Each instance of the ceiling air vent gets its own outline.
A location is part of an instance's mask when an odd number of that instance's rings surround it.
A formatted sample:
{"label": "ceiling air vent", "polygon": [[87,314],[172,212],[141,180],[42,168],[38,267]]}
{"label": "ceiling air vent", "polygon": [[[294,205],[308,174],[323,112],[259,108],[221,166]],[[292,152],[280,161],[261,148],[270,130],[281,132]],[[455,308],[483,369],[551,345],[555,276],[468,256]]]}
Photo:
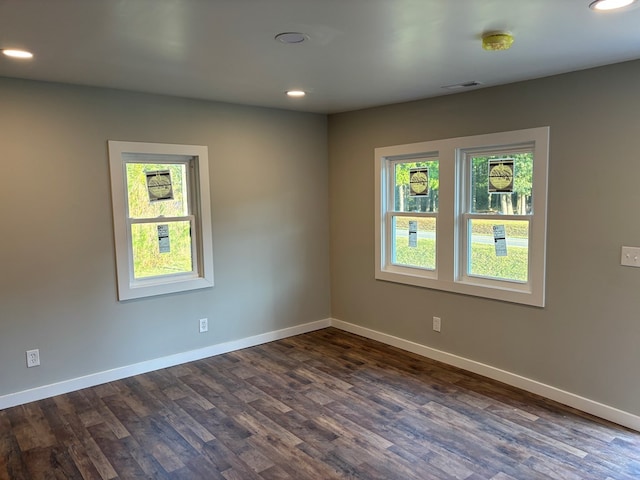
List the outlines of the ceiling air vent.
{"label": "ceiling air vent", "polygon": [[450,90],[455,90],[468,88],[475,87],[482,85],[482,82],[476,81],[468,81],[466,82],[443,86],[442,88]]}

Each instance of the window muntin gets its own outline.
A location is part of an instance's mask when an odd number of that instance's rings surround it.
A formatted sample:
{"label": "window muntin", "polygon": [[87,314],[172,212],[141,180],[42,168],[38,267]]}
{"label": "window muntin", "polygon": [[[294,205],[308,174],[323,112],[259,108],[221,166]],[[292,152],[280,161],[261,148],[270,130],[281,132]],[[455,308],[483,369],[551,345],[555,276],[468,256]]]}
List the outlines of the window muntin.
{"label": "window muntin", "polygon": [[119,300],[124,300],[209,287],[213,287],[213,265],[207,147],[199,146],[109,141],[109,151]]}

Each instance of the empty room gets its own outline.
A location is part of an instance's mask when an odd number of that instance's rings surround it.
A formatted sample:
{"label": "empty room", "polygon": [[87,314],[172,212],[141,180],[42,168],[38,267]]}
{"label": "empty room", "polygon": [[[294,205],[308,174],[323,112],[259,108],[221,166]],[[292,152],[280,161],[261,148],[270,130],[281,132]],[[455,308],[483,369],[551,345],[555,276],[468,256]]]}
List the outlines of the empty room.
{"label": "empty room", "polygon": [[640,219],[639,159],[640,1],[626,0],[141,0],[90,2],[79,0],[0,0],[0,160],[4,174],[0,199],[0,479],[469,479],[640,479]]}

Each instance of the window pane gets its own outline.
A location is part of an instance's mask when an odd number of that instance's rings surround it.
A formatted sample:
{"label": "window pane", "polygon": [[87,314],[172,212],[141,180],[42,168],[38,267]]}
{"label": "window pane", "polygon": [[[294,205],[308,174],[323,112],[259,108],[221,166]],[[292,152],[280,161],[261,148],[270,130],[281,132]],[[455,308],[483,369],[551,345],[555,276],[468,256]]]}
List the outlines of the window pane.
{"label": "window pane", "polygon": [[396,163],[394,167],[395,184],[395,189],[394,210],[402,212],[425,212],[434,213],[438,211],[439,184],[439,164],[437,159],[426,159],[423,161],[419,161]]}
{"label": "window pane", "polygon": [[529,152],[521,152],[507,155],[490,155],[480,156],[476,155],[471,158],[471,202],[470,209],[471,213],[482,213],[518,215],[525,215],[532,214],[532,188],[533,154]]}
{"label": "window pane", "polygon": [[470,219],[468,225],[469,231],[468,274],[472,275],[519,282],[527,282],[528,276],[529,220],[518,221],[488,220]]}
{"label": "window pane", "polygon": [[392,262],[397,265],[409,266],[434,270],[436,265],[436,218],[410,217],[393,217],[393,231]]}
{"label": "window pane", "polygon": [[191,241],[191,221],[176,221],[174,222],[166,222],[135,224],[131,225],[134,275],[134,279],[139,279],[163,275],[171,275],[191,272],[193,268]]}
{"label": "window pane", "polygon": [[129,218],[155,218],[161,216],[171,217],[188,215],[188,200],[186,194],[186,165],[182,163],[172,164],[126,163]]}

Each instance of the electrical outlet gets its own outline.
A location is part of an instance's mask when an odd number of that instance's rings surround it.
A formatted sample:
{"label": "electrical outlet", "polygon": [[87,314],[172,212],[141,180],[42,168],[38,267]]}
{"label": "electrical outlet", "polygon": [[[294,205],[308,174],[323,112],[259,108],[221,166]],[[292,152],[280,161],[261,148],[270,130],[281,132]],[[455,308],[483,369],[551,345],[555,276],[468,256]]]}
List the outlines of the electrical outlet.
{"label": "electrical outlet", "polygon": [[199,331],[200,333],[204,333],[208,331],[208,320],[207,318],[203,318],[199,320]]}
{"label": "electrical outlet", "polygon": [[439,317],[435,317],[434,315],[433,320],[433,330],[437,332],[440,332],[441,330],[441,318]]}
{"label": "electrical outlet", "polygon": [[39,349],[36,349],[32,350],[26,351],[27,366],[28,368],[35,367],[40,365],[40,362]]}

